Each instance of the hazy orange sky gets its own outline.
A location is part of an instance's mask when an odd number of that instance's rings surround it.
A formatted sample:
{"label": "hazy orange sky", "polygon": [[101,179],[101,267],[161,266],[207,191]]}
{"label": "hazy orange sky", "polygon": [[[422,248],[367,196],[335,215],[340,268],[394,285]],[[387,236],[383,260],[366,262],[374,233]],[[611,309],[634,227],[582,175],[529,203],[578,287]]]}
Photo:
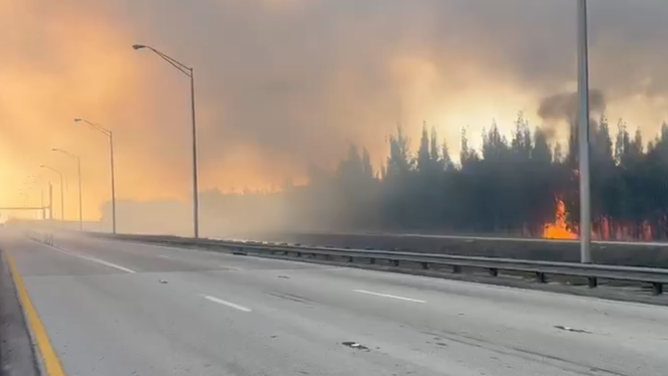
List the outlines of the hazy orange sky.
{"label": "hazy orange sky", "polygon": [[[575,90],[575,0],[196,0],[0,0],[0,205],[37,204],[40,190],[47,180],[58,182],[54,174],[37,167],[46,163],[68,174],[67,216],[76,218],[76,170],[74,162],[49,150],[53,147],[63,148],[82,157],[85,216],[92,219],[98,218],[100,204],[109,198],[108,146],[104,136],[71,119],[83,117],[115,131],[118,199],[187,198],[190,193],[190,151],[188,79],[149,51],[132,51],[132,43],[149,44],[195,68],[200,146],[201,189],[279,186],[287,177],[302,178],[309,162],[332,164],[346,149],[345,144],[353,139],[367,146],[378,163],[385,157],[386,137],[401,121],[415,140],[424,120],[437,127],[440,135],[448,139],[453,156],[458,153],[460,129],[467,125],[474,145],[480,137],[480,131],[495,119],[503,129],[510,130],[518,111],[524,111],[533,126],[544,122],[536,113],[542,98]],[[639,126],[651,137],[667,115],[668,2],[664,0],[590,0],[592,86],[604,92],[611,121],[623,116],[632,128]]]}

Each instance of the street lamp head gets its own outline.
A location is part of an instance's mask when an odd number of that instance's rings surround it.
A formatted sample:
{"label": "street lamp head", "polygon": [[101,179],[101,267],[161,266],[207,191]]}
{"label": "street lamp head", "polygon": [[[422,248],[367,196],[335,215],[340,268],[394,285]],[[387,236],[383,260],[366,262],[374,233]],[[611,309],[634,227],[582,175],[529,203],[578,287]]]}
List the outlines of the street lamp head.
{"label": "street lamp head", "polygon": [[138,50],[146,48],[146,46],[141,44],[135,44],[131,47],[135,50]]}

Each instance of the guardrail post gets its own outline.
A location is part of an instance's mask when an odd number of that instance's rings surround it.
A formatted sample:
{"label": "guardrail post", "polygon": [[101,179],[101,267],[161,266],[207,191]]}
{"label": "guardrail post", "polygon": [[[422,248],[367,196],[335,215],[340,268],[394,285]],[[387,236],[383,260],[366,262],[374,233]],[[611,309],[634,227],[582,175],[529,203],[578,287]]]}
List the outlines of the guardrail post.
{"label": "guardrail post", "polygon": [[376,263],[376,259],[375,258],[371,258],[370,260],[370,264],[375,264]]}
{"label": "guardrail post", "polygon": [[490,268],[489,270],[489,274],[494,277],[497,277],[498,275],[498,269],[494,268]]}
{"label": "guardrail post", "polygon": [[353,256],[349,256],[348,258],[348,262],[351,263],[353,263],[354,259]]}
{"label": "guardrail post", "polygon": [[422,268],[425,269],[429,269],[429,263],[427,262],[422,262],[421,265],[422,263]]}
{"label": "guardrail post", "polygon": [[541,272],[537,272],[536,274],[536,278],[538,283],[547,283],[547,279],[546,274]]}
{"label": "guardrail post", "polygon": [[661,283],[653,283],[652,286],[652,291],[654,295],[661,295],[663,292],[663,284]]}
{"label": "guardrail post", "polygon": [[460,274],[462,270],[461,271],[461,266],[457,265],[454,265],[453,268],[452,272],[455,274]]}
{"label": "guardrail post", "polygon": [[596,288],[598,284],[597,278],[595,277],[588,277],[588,282],[587,284],[589,288]]}
{"label": "guardrail post", "polygon": [[396,267],[400,266],[399,265],[399,260],[391,260],[392,265]]}

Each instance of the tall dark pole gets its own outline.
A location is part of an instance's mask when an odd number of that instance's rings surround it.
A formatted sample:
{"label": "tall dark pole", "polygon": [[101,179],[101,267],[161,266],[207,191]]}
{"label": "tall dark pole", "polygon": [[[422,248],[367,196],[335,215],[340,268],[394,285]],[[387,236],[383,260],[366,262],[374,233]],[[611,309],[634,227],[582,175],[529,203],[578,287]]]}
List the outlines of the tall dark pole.
{"label": "tall dark pole", "polygon": [[63,173],[60,171],[56,169],[49,166],[44,165],[40,165],[41,168],[49,169],[59,175],[60,181],[61,206],[61,221],[63,224],[65,220],[64,207],[65,209],[64,192],[64,184]]}
{"label": "tall dark pole", "polygon": [[44,189],[42,186],[41,191],[41,217],[42,221],[46,220],[46,211],[44,199]]}
{"label": "tall dark pole", "polygon": [[81,162],[80,158],[77,157],[78,178],[79,208],[79,230],[83,232],[83,225],[82,206],[82,188],[81,167]]}
{"label": "tall dark pole", "polygon": [[110,163],[111,185],[112,215],[112,233],[116,235],[116,205],[115,182],[114,152],[113,132],[107,129],[100,125],[81,118],[75,118],[74,121],[77,122],[84,122],[91,126],[94,129],[100,132],[109,137],[110,153]]}
{"label": "tall dark pole", "polygon": [[109,130],[110,154],[111,183],[112,213],[112,233],[116,234],[117,230],[116,225],[116,204],[115,181],[115,177],[114,156],[114,152],[113,133]]}
{"label": "tall dark pole", "polygon": [[578,83],[579,105],[579,176],[580,198],[580,233],[581,263],[591,263],[591,229],[590,192],[589,129],[589,94],[588,51],[587,12],[587,0],[578,0]]}
{"label": "tall dark pole", "polygon": [[199,210],[198,187],[198,166],[196,121],[195,98],[195,93],[194,72],[193,68],[190,68],[191,103],[192,129],[192,147],[193,179],[193,215],[194,237],[199,238]]}
{"label": "tall dark pole", "polygon": [[64,194],[63,174],[61,173],[60,173],[60,183],[61,203],[61,224],[64,225],[65,223],[65,214],[64,207],[65,209]]}
{"label": "tall dark pole", "polygon": [[192,131],[193,174],[193,217],[194,237],[199,238],[199,210],[198,187],[197,139],[196,128],[195,96],[194,73],[193,68],[188,66],[161,52],[152,47],[140,44],[136,44],[132,46],[135,50],[146,49],[150,50],[172,65],[174,67],[190,78],[191,101]]}
{"label": "tall dark pole", "polygon": [[81,159],[80,157],[62,149],[54,148],[53,147],[52,151],[62,153],[73,159],[77,160],[78,177],[78,181],[79,215],[79,230],[82,231],[83,229],[83,217],[82,212],[83,214],[82,199],[82,187],[81,164]]}
{"label": "tall dark pole", "polygon": [[49,218],[52,222],[53,220],[53,187],[50,181],[49,184]]}

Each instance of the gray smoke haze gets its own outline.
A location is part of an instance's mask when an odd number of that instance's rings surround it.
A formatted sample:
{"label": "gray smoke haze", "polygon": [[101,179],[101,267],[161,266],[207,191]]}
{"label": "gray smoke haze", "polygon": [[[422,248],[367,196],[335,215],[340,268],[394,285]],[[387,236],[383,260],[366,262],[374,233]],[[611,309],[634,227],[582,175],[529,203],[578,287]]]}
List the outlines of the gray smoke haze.
{"label": "gray smoke haze", "polygon": [[[547,139],[553,141],[565,133],[562,124],[572,125],[577,123],[579,112],[579,96],[577,92],[570,92],[551,95],[541,100],[538,108],[537,115],[543,120],[542,129],[545,132]],[[589,102],[590,117],[595,125],[598,118],[605,113],[606,105],[604,94],[600,90],[594,89],[590,89]]]}
{"label": "gray smoke haze", "polygon": [[[319,160],[329,162],[345,151],[344,143],[352,139],[368,144],[376,154],[386,148],[382,142],[399,119],[417,129],[424,118],[431,123],[442,121],[433,117],[433,106],[442,112],[471,112],[501,98],[496,87],[509,86],[520,98],[506,104],[511,112],[526,109],[544,118],[563,117],[573,102],[558,93],[569,92],[575,81],[575,1],[551,0],[441,0],[297,1],[285,2],[231,1],[205,2],[193,7],[185,20],[182,1],[160,2],[166,11],[155,17],[143,14],[141,27],[144,38],[183,56],[189,56],[207,78],[202,85],[203,99],[214,109],[203,147],[210,163],[224,157],[231,144],[249,145],[260,152],[259,161],[265,171],[281,174],[290,173],[279,166],[298,166],[317,155]],[[591,54],[591,82],[598,90],[592,97],[593,108],[604,111],[603,98],[608,98],[611,105],[644,97],[648,102],[665,100],[668,89],[668,74],[665,69],[668,28],[668,3],[660,0],[590,0]],[[440,124],[443,134],[455,145],[462,123]],[[637,116],[635,121],[648,121],[643,127],[656,127],[667,112],[659,105],[657,118]],[[427,88],[412,94],[414,81],[424,81]],[[165,25],[181,25],[177,32],[166,30]],[[539,98],[560,102],[553,108]],[[460,95],[467,97],[466,105],[458,102]],[[490,117],[485,124],[470,124],[481,128],[492,122]],[[624,110],[618,116],[630,116]]]}
{"label": "gray smoke haze", "polygon": [[[461,127],[469,125],[471,139],[494,119],[510,129],[516,113],[522,110],[532,122],[556,120],[573,110],[569,95],[576,87],[576,0],[101,0],[93,2],[82,0],[3,0],[15,5],[0,9],[0,31],[9,37],[0,42],[4,62],[0,62],[0,117],[3,149],[9,154],[26,156],[10,169],[19,171],[54,158],[47,150],[58,145],[86,157],[86,206],[96,208],[108,197],[106,154],[102,140],[84,137],[69,119],[84,116],[113,128],[117,139],[119,197],[133,199],[188,197],[190,189],[189,119],[187,79],[156,57],[130,50],[133,43],[146,43],[196,68],[202,189],[279,185],[288,177],[300,178],[310,163],[332,165],[346,150],[346,143],[353,140],[369,147],[373,161],[380,161],[387,151],[386,137],[400,120],[415,141],[424,119],[450,141],[452,156],[457,155]],[[590,0],[591,87],[598,88],[601,104],[611,119],[620,117],[650,133],[668,116],[668,2],[664,0]]]}
{"label": "gray smoke haze", "polygon": [[[560,93],[549,96],[541,100],[537,113],[540,118],[548,122],[559,121],[565,121],[570,122],[574,121],[577,117],[579,109],[579,101],[578,92],[572,93]],[[601,91],[594,89],[590,89],[589,101],[590,113],[594,116],[599,115],[605,112],[606,106],[604,95]]]}

